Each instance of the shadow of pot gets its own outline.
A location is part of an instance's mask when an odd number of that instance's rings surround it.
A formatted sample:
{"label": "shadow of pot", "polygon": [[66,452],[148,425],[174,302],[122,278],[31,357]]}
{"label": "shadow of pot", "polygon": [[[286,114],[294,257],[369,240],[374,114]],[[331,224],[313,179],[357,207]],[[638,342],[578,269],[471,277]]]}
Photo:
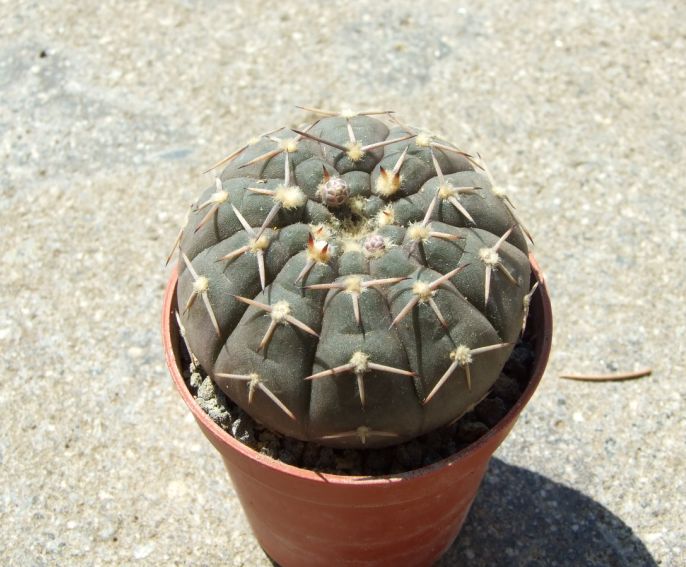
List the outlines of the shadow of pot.
{"label": "shadow of pot", "polygon": [[628,525],[601,504],[575,489],[561,484],[530,470],[506,463],[498,458],[493,458],[468,518],[457,539],[435,567],[447,567],[466,565],[473,567],[504,567],[540,565],[596,567],[617,566],[656,567],[657,564],[645,546]]}
{"label": "shadow of pot", "polygon": [[179,330],[175,319],[177,274],[173,272],[165,292],[162,322],[162,333],[167,365],[178,390],[205,435],[221,455],[248,520],[260,545],[273,560],[284,567],[336,566],[431,565],[449,548],[462,527],[488,466],[491,456],[510,431],[541,380],[547,363],[552,341],[552,311],[545,283],[535,259],[531,256],[532,273],[541,283],[531,302],[527,333],[534,344],[535,357],[528,385],[514,406],[489,432],[463,450],[434,464],[405,473],[378,477],[355,477],[319,473],[291,466],[263,455],[242,444],[214,423],[194,400],[183,379],[179,353]]}

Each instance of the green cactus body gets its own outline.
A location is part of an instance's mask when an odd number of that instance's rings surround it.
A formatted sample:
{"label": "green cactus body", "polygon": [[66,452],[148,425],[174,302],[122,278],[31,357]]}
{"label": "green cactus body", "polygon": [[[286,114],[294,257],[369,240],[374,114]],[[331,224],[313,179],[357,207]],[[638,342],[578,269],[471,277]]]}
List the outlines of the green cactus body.
{"label": "green cactus body", "polygon": [[263,425],[291,437],[337,447],[380,447],[403,442],[458,419],[489,393],[519,335],[527,305],[530,271],[524,232],[503,194],[495,191],[483,165],[451,144],[394,121],[391,128],[371,113],[330,113],[304,131],[278,130],[233,154],[218,180],[193,206],[180,236],[178,305],[189,348],[225,394]]}

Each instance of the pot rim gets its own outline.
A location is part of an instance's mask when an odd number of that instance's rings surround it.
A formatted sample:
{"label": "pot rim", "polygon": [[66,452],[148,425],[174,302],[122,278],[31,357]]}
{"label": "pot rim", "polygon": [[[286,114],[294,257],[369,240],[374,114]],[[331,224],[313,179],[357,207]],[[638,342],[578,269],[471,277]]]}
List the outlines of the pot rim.
{"label": "pot rim", "polygon": [[459,461],[465,460],[478,451],[503,429],[511,426],[530,399],[542,379],[550,353],[552,341],[552,309],[545,279],[540,267],[533,254],[528,253],[532,272],[539,283],[538,293],[532,299],[532,307],[541,310],[543,328],[539,340],[539,351],[531,372],[531,377],[527,386],[515,403],[494,427],[477,440],[461,450],[434,463],[407,472],[376,476],[339,475],[328,473],[317,472],[287,464],[262,454],[243,444],[217,425],[199,405],[190,392],[180,371],[172,339],[172,334],[179,338],[178,324],[173,314],[176,307],[176,288],[178,277],[178,271],[176,267],[172,271],[165,290],[162,317],[162,336],[166,363],[175,385],[185,403],[191,411],[196,420],[223,444],[247,458],[277,472],[303,480],[344,485],[361,485],[372,486],[405,481],[435,475],[445,467],[455,466]]}

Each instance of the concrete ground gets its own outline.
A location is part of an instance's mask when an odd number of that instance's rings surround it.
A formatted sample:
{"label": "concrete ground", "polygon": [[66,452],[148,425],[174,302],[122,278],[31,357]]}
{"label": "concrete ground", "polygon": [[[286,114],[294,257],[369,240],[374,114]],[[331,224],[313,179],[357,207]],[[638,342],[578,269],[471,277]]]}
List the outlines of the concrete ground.
{"label": "concrete ground", "polygon": [[[685,169],[686,157],[686,5],[681,1],[435,2],[155,1],[25,2],[0,2],[0,225],[2,269],[0,273],[0,527],[1,565],[270,565],[250,531],[220,461],[193,422],[165,372],[158,328],[166,258],[187,206],[212,179],[198,172],[256,133],[302,119],[294,104],[392,108],[409,121],[439,131],[489,159],[496,178],[508,189],[536,240],[535,252],[548,277],[556,319],[554,350],[545,380],[511,436],[498,453],[464,530],[440,565],[686,565],[686,455]],[[632,370],[652,366],[652,377],[630,382],[591,384],[558,380],[559,373]]]}

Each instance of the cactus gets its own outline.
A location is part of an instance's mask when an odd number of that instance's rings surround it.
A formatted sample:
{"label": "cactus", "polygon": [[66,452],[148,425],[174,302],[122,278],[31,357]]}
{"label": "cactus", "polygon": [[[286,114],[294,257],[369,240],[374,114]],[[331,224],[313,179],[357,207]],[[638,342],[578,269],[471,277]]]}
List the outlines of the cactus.
{"label": "cactus", "polygon": [[280,129],[260,136],[215,165],[226,167],[191,209],[174,246],[179,248],[178,306],[189,349],[223,392],[257,421],[286,436],[334,447],[380,447],[401,443],[454,421],[488,395],[522,330],[531,297],[526,232],[506,195],[496,188],[482,160],[448,142],[400,122],[391,111],[335,112],[304,108],[319,118],[305,129]]}

